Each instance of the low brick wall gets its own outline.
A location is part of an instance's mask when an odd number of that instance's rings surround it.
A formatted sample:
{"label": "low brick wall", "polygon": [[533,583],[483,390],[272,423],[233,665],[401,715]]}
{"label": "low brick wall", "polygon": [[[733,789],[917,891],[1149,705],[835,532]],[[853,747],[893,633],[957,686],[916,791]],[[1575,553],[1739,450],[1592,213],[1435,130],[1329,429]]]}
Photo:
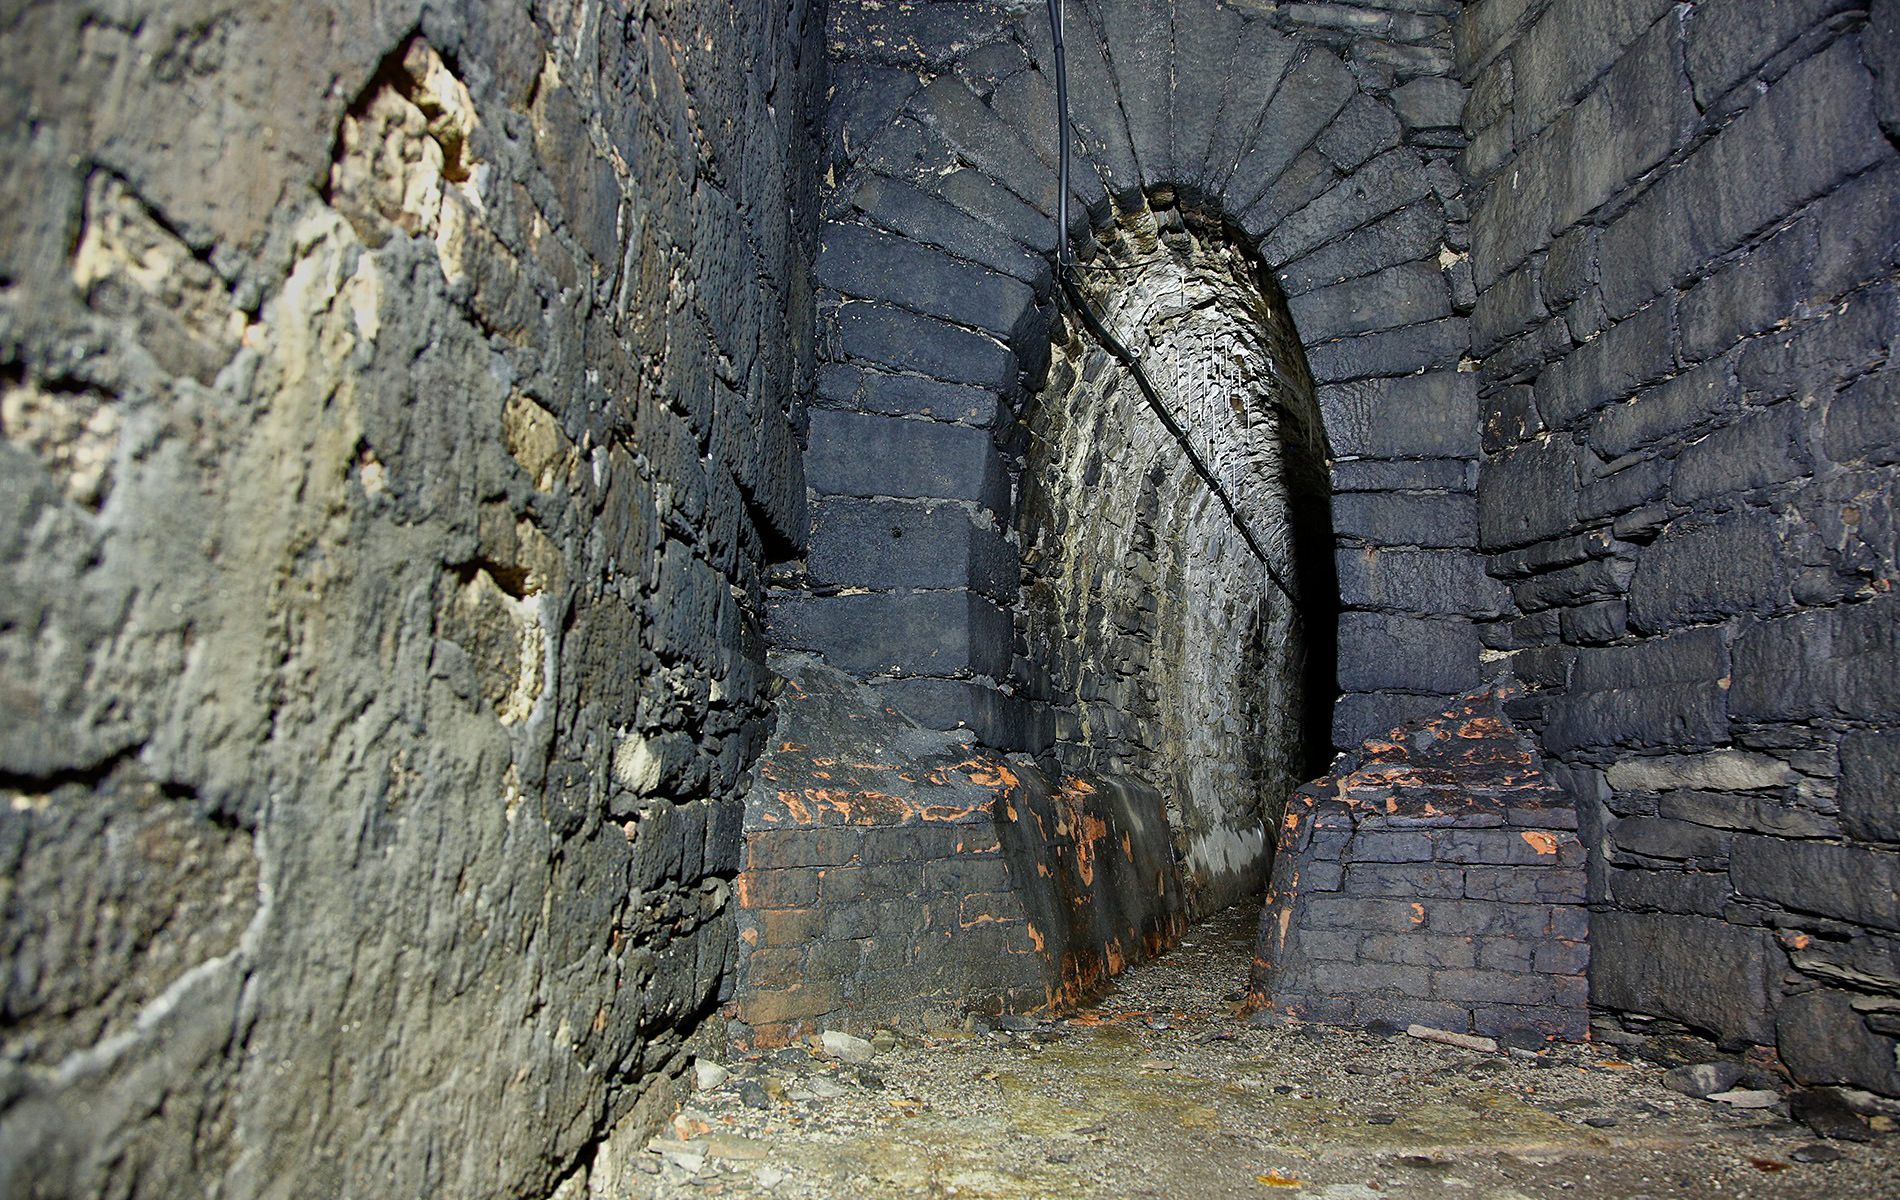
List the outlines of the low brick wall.
{"label": "low brick wall", "polygon": [[1287,1018],[1346,1025],[1421,1023],[1458,1032],[1581,1039],[1587,1031],[1588,912],[1585,906],[1584,853],[1572,808],[1541,774],[1535,750],[1504,714],[1505,689],[1470,693],[1441,716],[1407,724],[1384,739],[1372,739],[1336,773],[1301,787],[1288,806],[1257,951],[1252,988],[1256,1005]]}
{"label": "low brick wall", "polygon": [[[1034,1007],[1045,996],[1036,938],[1019,897],[1012,891],[991,809],[994,795],[1010,790],[996,766],[974,758],[952,770],[955,777],[923,788],[956,793],[971,800],[916,808],[880,805],[895,798],[868,788],[838,793],[837,824],[806,823],[747,831],[744,871],[740,877],[742,981],[738,1014],[753,1045],[778,1045],[817,1027],[854,1029],[934,1004],[947,1011],[989,999]],[[825,755],[812,761],[822,771]]]}
{"label": "low brick wall", "polygon": [[959,1019],[966,1012],[1024,1012],[1070,1005],[1089,997],[1124,967],[1173,945],[1186,925],[1181,891],[1160,796],[1132,784],[1070,778],[1051,784],[1025,759],[1006,759],[974,749],[967,739],[917,726],[879,703],[875,691],[799,655],[774,660],[784,680],[776,742],[760,762],[746,813],[744,868],[738,879],[740,964],[729,1014],[734,1041],[749,1048],[782,1045],[822,1028],[851,1031]]}
{"label": "low brick wall", "polygon": [[998,827],[1008,863],[1047,973],[1041,1007],[1058,1010],[1090,999],[1127,966],[1155,956],[1177,943],[1187,926],[1187,900],[1175,859],[1164,797],[1138,780],[1066,777],[1053,786],[1032,768],[1019,774],[1019,791],[1000,808]]}

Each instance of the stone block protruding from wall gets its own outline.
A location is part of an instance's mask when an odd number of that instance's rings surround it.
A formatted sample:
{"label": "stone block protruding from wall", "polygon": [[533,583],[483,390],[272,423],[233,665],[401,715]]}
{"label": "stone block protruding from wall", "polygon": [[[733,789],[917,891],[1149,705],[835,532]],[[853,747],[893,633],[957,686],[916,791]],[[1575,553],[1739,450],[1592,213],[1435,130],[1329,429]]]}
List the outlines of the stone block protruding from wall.
{"label": "stone block protruding from wall", "polygon": [[1578,1040],[1587,1032],[1588,917],[1583,852],[1572,807],[1542,775],[1536,750],[1504,713],[1509,688],[1495,686],[1468,694],[1439,716],[1405,724],[1345,761],[1334,774],[1301,787],[1287,807],[1257,949],[1252,986],[1254,1004],[1285,1019],[1347,1025],[1419,1023],[1456,1032]]}

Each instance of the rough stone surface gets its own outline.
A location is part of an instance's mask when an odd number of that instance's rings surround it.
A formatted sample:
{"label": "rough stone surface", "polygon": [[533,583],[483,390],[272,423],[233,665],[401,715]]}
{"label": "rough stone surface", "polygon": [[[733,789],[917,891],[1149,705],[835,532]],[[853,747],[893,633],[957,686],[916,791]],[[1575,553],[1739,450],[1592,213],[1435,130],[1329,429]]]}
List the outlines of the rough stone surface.
{"label": "rough stone surface", "polygon": [[1881,967],[1892,932],[1894,805],[1886,732],[1896,657],[1891,590],[1900,569],[1891,527],[1893,400],[1884,369],[1894,337],[1895,152],[1882,121],[1892,89],[1892,8],[1821,0],[1620,5],[1489,1],[1466,11],[1459,50],[1486,145],[1464,159],[1470,186],[1485,189],[1471,230],[1486,439],[1478,486],[1479,535],[1519,614],[1502,645],[1530,690],[1517,706],[1577,802],[1596,881],[1591,990],[1595,1005],[1690,1026],[1729,1043],[1774,1043],[1803,1078],[1893,1091],[1875,1014],[1900,1002],[1900,977]]}
{"label": "rough stone surface", "polygon": [[67,4],[10,13],[0,240],[0,666],[5,985],[0,1192],[43,1195],[543,1196],[576,1174],[617,1121],[650,1132],[688,1065],[684,1045],[727,987],[743,776],[766,731],[762,566],[802,537],[805,493],[793,420],[811,376],[807,275],[815,233],[821,28],[807,4],[653,3],[631,17],[592,4]]}

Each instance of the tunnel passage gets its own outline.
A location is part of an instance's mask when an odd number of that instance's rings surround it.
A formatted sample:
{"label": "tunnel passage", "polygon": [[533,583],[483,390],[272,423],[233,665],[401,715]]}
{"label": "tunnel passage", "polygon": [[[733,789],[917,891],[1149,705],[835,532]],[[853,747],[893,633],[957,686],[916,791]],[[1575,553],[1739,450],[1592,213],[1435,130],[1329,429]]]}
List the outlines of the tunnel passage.
{"label": "tunnel passage", "polygon": [[[1466,237],[1444,169],[1386,96],[1332,51],[1211,0],[1167,6],[1110,4],[1071,28],[1068,82],[1075,155],[1064,221],[1052,48],[1040,12],[898,68],[912,18],[949,7],[842,6],[831,44],[837,114],[815,265],[817,370],[805,434],[808,532],[803,554],[774,570],[768,592],[768,665],[780,683],[776,728],[747,798],[732,1011],[738,1040],[764,1046],[830,1027],[859,1031],[966,1011],[1063,1005],[1095,992],[1123,966],[1171,944],[1194,915],[1264,889],[1271,810],[1330,755],[1442,706],[1480,681],[1480,623],[1504,610],[1475,555],[1476,376],[1463,368]],[[1090,246],[1082,286],[1150,362],[1220,488],[1195,487],[1153,427],[1130,445],[1140,396],[1112,355],[1091,361],[1083,328],[1058,314],[1052,266],[1063,230]],[[1150,260],[1179,253],[1198,290],[1177,312],[1148,295]],[[1249,376],[1240,411],[1214,403],[1217,361]],[[1228,493],[1287,587],[1274,588],[1220,499]],[[1297,423],[1271,404],[1279,386],[1312,377]],[[1116,448],[1112,493],[1083,443]],[[1210,329],[1248,329],[1221,354]],[[1270,281],[1241,247],[1275,267]]]}
{"label": "tunnel passage", "polygon": [[[1180,206],[1163,190],[1100,231],[1076,271],[1079,293],[1120,346],[1109,346],[1070,306],[1053,330],[1049,369],[1022,412],[1024,447],[1015,519],[1023,559],[1022,592],[1015,614],[1026,694],[1050,713],[1059,773],[1112,779],[1155,794],[1164,808],[1190,916],[1199,917],[1260,894],[1270,853],[1267,834],[1292,788],[1323,768],[1329,746],[1337,593],[1332,567],[1325,438],[1311,377],[1280,290],[1258,260],[1214,217]],[[1123,350],[1140,363],[1170,424],[1144,394]]]}

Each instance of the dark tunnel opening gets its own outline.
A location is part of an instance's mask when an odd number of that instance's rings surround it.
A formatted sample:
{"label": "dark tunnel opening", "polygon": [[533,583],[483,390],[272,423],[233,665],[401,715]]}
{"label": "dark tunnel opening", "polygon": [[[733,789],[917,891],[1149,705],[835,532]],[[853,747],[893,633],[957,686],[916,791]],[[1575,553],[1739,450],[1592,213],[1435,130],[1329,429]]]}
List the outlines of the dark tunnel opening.
{"label": "dark tunnel opening", "polygon": [[1162,190],[1096,233],[1077,261],[1069,305],[1053,333],[1049,368],[1023,410],[1024,441],[1016,525],[1023,560],[1022,599],[1016,618],[1021,689],[1051,715],[1056,771],[1115,779],[1153,790],[1163,799],[1191,918],[1259,897],[1272,851],[1271,831],[1290,790],[1325,767],[1331,753],[1338,587],[1333,565],[1326,439],[1310,374],[1279,289],[1243,235]]}

